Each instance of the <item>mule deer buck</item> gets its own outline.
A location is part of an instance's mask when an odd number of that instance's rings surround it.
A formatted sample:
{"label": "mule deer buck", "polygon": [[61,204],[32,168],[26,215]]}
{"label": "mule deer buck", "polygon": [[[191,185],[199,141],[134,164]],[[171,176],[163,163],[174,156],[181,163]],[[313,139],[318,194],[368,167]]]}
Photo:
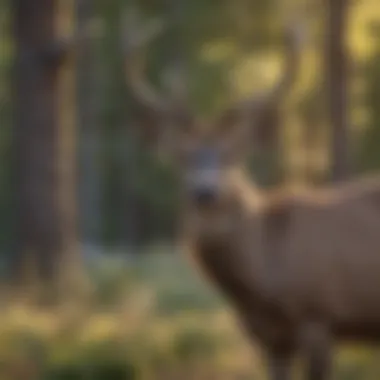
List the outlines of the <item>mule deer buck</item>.
{"label": "mule deer buck", "polygon": [[309,380],[328,379],[331,371],[331,349],[333,343],[346,341],[377,342],[380,338],[380,181],[373,177],[318,190],[291,191],[284,189],[264,191],[256,187],[244,170],[244,159],[253,142],[257,145],[267,142],[270,137],[270,120],[280,101],[293,83],[298,69],[300,42],[296,29],[289,27],[284,74],[277,86],[266,94],[241,101],[224,111],[221,116],[208,124],[195,119],[184,102],[185,97],[178,93],[167,98],[158,95],[143,80],[143,68],[136,52],[147,41],[142,38],[134,46],[129,39],[126,51],[126,67],[127,79],[147,128],[153,128],[157,133],[160,145],[168,151],[177,167],[182,183],[183,209],[183,238],[203,270],[230,302],[248,335],[260,342],[268,357],[270,377],[274,380],[290,379],[294,356],[300,352],[306,360],[306,375]]}

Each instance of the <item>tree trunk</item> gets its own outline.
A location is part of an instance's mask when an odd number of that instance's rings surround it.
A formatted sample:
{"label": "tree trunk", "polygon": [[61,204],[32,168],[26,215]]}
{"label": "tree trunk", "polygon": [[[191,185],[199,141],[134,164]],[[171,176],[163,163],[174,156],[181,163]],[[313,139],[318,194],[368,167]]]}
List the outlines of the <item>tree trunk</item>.
{"label": "tree trunk", "polygon": [[79,186],[80,208],[80,225],[81,235],[85,245],[90,247],[98,245],[101,233],[101,214],[100,210],[101,194],[101,169],[99,161],[100,144],[101,138],[99,111],[101,104],[101,92],[100,83],[102,74],[96,52],[95,31],[92,27],[96,17],[94,2],[90,0],[78,0],[77,5],[77,32],[79,41],[78,58],[78,112],[80,144],[79,149],[80,165]]}
{"label": "tree trunk", "polygon": [[58,174],[56,166],[58,146],[57,113],[58,75],[57,65],[50,62],[48,55],[55,29],[56,2],[49,0],[13,0],[15,51],[14,82],[14,131],[13,140],[15,187],[16,238],[17,244],[16,251],[12,258],[12,277],[18,284],[25,280],[27,266],[31,260],[39,269],[39,276],[49,282],[55,278],[57,257],[62,241],[57,194]]}
{"label": "tree trunk", "polygon": [[11,264],[11,274],[16,284],[22,285],[27,278],[26,267],[30,267],[30,262],[34,263],[37,270],[35,274],[47,289],[52,289],[59,279],[61,258],[69,251],[74,253],[76,243],[74,170],[75,164],[73,97],[74,82],[72,69],[73,61],[68,54],[67,46],[60,37],[67,36],[71,22],[72,2],[67,0],[58,1],[46,0],[13,0],[15,49],[14,86],[14,131],[13,140],[15,187],[16,239],[18,243]]}
{"label": "tree trunk", "polygon": [[331,161],[331,173],[333,181],[339,181],[347,178],[349,174],[349,134],[347,109],[348,55],[346,51],[345,41],[347,21],[347,15],[349,4],[349,0],[327,0],[327,23],[326,46],[326,73],[328,96],[329,119],[331,124],[332,130]]}
{"label": "tree trunk", "polygon": [[[62,241],[61,250],[62,264],[60,276],[61,296],[72,297],[85,289],[80,288],[84,281],[78,237],[77,206],[77,149],[76,142],[77,134],[76,123],[77,119],[76,110],[76,58],[72,50],[66,52],[65,59],[59,67],[58,76],[58,115],[57,126],[59,143],[57,155],[58,165],[58,179],[59,213]],[[77,37],[74,20],[76,0],[55,0],[59,3],[56,18],[56,30],[58,38],[73,41],[74,36]]]}

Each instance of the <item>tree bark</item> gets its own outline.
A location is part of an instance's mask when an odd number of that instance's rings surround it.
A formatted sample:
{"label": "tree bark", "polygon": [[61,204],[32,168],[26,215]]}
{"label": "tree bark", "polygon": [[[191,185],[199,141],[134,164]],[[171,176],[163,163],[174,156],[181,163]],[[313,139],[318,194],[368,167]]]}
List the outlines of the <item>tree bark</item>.
{"label": "tree bark", "polygon": [[333,181],[338,181],[346,179],[350,173],[349,156],[349,133],[347,107],[348,59],[345,42],[347,22],[347,16],[349,5],[349,0],[326,0],[327,12],[326,58],[325,67],[326,71],[328,102],[328,112],[332,130],[331,159],[331,173]]}
{"label": "tree bark", "polygon": [[31,261],[35,264],[37,277],[48,290],[57,284],[61,271],[60,264],[62,256],[72,249],[76,241],[75,208],[75,161],[73,102],[74,84],[72,72],[73,62],[64,38],[68,35],[72,16],[70,7],[73,3],[67,0],[34,0],[13,0],[13,19],[15,44],[14,91],[14,133],[13,137],[15,210],[16,214],[16,234],[17,246],[11,261],[11,274],[16,284],[23,285],[27,277],[26,270]]}
{"label": "tree bark", "polygon": [[72,45],[78,46],[78,33],[76,33],[74,19],[76,11],[76,0],[57,0],[58,6],[55,22],[56,32],[59,39],[71,41],[71,45],[59,67],[58,74],[58,102],[59,106],[57,110],[58,150],[57,154],[58,174],[59,215],[61,230],[61,238],[63,242],[60,253],[61,263],[60,282],[60,296],[71,298],[85,290],[82,286],[85,280],[83,271],[82,260],[78,240],[77,199],[77,131],[76,94],[77,90],[76,83],[76,56]]}
{"label": "tree bark", "polygon": [[12,258],[11,272],[14,280],[19,283],[25,280],[27,263],[31,260],[38,266],[40,277],[50,281],[55,277],[57,257],[62,241],[57,194],[58,174],[56,167],[56,154],[58,150],[57,111],[58,77],[57,65],[50,63],[48,51],[52,45],[55,27],[56,2],[49,0],[30,1],[26,0],[13,0],[13,16],[15,51],[14,82],[14,124],[13,147],[14,156],[16,232],[17,247]]}

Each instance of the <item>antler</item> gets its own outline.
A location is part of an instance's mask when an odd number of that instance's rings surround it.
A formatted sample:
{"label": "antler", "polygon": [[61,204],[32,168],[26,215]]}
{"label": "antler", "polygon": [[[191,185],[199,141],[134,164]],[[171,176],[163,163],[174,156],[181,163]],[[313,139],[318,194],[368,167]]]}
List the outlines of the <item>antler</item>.
{"label": "antler", "polygon": [[279,83],[263,97],[263,102],[270,102],[277,101],[285,95],[295,81],[297,72],[299,68],[300,54],[301,47],[305,36],[305,32],[303,26],[299,23],[295,22],[290,24],[287,29],[285,36],[287,56],[286,59],[283,76]]}
{"label": "antler", "polygon": [[289,23],[286,32],[285,38],[286,44],[286,56],[283,74],[281,79],[279,81],[273,88],[259,95],[255,94],[232,105],[223,112],[221,123],[226,123],[228,124],[242,118],[250,119],[251,117],[260,118],[262,114],[276,106],[292,85],[295,79],[299,66],[300,48],[304,36],[304,32],[300,23],[294,23]]}
{"label": "antler", "polygon": [[161,113],[167,111],[169,107],[168,101],[158,95],[152,87],[145,82],[143,74],[144,69],[140,49],[163,31],[163,23],[158,20],[154,20],[143,28],[139,24],[140,16],[136,8],[130,8],[126,13],[124,17],[124,29],[123,33],[124,43],[125,64],[127,81],[133,93],[133,95],[139,103],[147,108]]}
{"label": "antler", "polygon": [[144,58],[141,49],[162,33],[166,26],[161,20],[155,19],[142,26],[140,14],[136,8],[129,8],[124,18],[124,52],[126,60],[126,73],[127,81],[133,93],[135,100],[148,111],[152,111],[161,115],[181,116],[186,108],[183,104],[185,100],[185,87],[181,75],[182,73],[178,65],[171,70],[167,70],[165,77],[165,83],[169,88],[172,93],[172,97],[167,97],[162,94],[158,94],[145,80],[144,71]]}

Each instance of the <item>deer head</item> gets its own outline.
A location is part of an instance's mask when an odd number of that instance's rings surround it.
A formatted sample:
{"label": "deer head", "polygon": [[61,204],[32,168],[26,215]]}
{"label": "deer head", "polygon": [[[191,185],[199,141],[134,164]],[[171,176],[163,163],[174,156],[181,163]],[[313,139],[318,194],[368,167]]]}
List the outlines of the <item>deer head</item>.
{"label": "deer head", "polygon": [[253,147],[268,145],[274,136],[277,123],[277,106],[293,82],[298,68],[301,33],[298,26],[294,23],[286,29],[286,60],[283,75],[275,87],[263,94],[255,94],[232,105],[223,111],[221,115],[210,121],[198,119],[190,110],[186,98],[186,86],[178,66],[171,73],[171,83],[169,95],[159,94],[144,81],[142,53],[142,48],[162,29],[162,24],[154,22],[141,28],[135,13],[129,12],[129,17],[126,23],[127,28],[125,45],[127,82],[136,101],[136,107],[139,111],[140,124],[154,134],[156,144],[170,157],[179,170],[186,199],[199,208],[208,208],[228,198],[231,186],[229,173],[243,163],[247,152]]}

